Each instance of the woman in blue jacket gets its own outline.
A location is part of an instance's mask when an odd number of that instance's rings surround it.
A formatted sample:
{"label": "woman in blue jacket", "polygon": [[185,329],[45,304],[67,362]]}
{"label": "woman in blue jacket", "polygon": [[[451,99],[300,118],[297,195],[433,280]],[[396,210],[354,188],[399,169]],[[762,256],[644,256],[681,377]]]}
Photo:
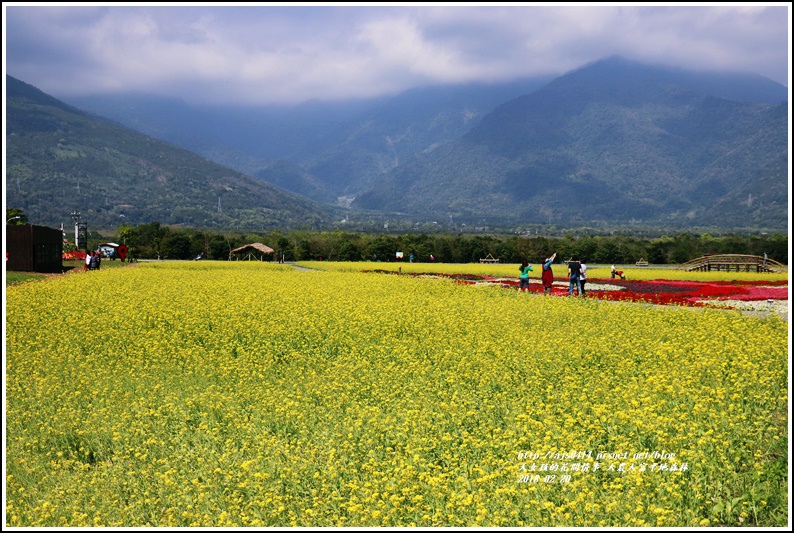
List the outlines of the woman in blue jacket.
{"label": "woman in blue jacket", "polygon": [[544,295],[551,295],[552,292],[553,278],[552,264],[556,256],[556,252],[549,257],[544,261],[542,269],[542,282],[544,289]]}

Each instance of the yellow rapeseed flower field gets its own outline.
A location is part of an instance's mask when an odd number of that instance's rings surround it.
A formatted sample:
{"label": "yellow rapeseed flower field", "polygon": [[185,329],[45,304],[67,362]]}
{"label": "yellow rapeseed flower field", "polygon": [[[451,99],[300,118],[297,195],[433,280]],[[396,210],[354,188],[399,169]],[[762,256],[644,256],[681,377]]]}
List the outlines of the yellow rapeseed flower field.
{"label": "yellow rapeseed flower field", "polygon": [[787,406],[788,324],[778,317],[753,318],[734,311],[676,308],[530,295],[484,286],[464,286],[445,280],[333,270],[298,271],[290,266],[253,262],[172,262],[94,272],[6,289],[6,526],[628,526],[785,526],[788,512]]}

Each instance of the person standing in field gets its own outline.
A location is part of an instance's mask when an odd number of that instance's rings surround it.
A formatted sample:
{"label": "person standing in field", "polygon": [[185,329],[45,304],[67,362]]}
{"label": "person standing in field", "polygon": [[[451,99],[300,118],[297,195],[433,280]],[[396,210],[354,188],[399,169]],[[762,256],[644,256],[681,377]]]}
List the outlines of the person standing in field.
{"label": "person standing in field", "polygon": [[99,268],[99,252],[97,251],[92,251],[90,260],[89,265],[89,270],[98,270]]}
{"label": "person standing in field", "polygon": [[544,290],[544,295],[551,295],[552,292],[553,278],[552,264],[556,256],[556,252],[549,257],[544,260],[542,268],[542,275],[541,277]]}
{"label": "person standing in field", "polygon": [[585,291],[586,277],[587,266],[582,260],[580,263],[580,274],[579,278],[580,294],[584,298],[586,293]]}
{"label": "person standing in field", "polygon": [[91,261],[93,253],[92,252],[88,252],[85,257],[84,272],[89,270],[91,266]]}
{"label": "person standing in field", "polygon": [[519,291],[529,291],[529,272],[533,270],[532,265],[528,264],[528,263],[525,259],[519,268],[520,272],[520,282]]}
{"label": "person standing in field", "polygon": [[578,256],[573,256],[568,263],[569,288],[568,295],[572,296],[575,288],[577,295],[581,295],[580,274],[581,266],[578,260]]}

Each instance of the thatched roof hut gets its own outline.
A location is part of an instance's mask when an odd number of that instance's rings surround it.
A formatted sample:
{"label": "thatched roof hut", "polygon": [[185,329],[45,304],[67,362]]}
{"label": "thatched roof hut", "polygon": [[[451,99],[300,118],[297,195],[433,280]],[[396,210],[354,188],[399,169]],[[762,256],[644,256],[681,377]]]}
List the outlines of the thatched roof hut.
{"label": "thatched roof hut", "polygon": [[257,260],[264,261],[266,256],[273,254],[275,250],[261,243],[251,243],[232,250],[229,255],[229,260],[236,259],[236,260],[245,259],[249,260],[253,259]]}

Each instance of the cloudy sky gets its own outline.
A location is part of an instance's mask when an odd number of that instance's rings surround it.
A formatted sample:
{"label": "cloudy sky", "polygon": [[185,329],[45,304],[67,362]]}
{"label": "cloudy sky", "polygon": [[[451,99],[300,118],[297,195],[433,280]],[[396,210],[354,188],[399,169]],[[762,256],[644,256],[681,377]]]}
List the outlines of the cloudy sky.
{"label": "cloudy sky", "polygon": [[753,72],[790,87],[790,3],[661,6],[650,4],[623,5],[457,4],[284,6],[249,3],[236,6],[144,4],[123,6],[3,3],[4,72],[57,97],[135,91],[179,97],[190,103],[235,102],[242,104],[294,103],[309,99],[334,99],[395,94],[412,87],[446,83],[502,81],[536,75],[561,74],[595,60],[617,54],[637,60],[687,68]]}

